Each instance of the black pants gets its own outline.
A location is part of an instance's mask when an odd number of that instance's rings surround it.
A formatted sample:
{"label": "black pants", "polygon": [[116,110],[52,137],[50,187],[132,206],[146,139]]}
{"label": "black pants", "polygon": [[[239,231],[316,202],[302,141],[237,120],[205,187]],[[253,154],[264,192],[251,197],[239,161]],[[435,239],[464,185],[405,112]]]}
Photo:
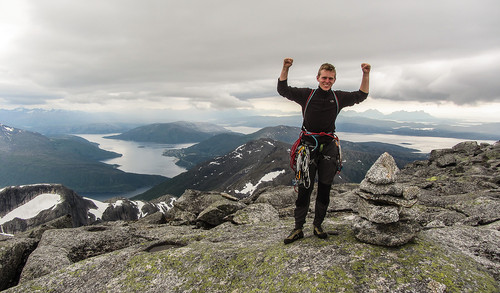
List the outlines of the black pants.
{"label": "black pants", "polygon": [[338,149],[334,141],[317,148],[311,154],[309,170],[309,174],[311,182],[309,188],[305,188],[303,184],[299,185],[298,196],[294,212],[295,222],[295,228],[298,229],[302,228],[306,221],[306,217],[309,209],[311,194],[313,190],[316,173],[318,173],[318,181],[317,196],[315,204],[315,215],[313,223],[316,227],[320,227],[326,215],[330,199],[330,191],[333,180],[337,170],[337,161]]}

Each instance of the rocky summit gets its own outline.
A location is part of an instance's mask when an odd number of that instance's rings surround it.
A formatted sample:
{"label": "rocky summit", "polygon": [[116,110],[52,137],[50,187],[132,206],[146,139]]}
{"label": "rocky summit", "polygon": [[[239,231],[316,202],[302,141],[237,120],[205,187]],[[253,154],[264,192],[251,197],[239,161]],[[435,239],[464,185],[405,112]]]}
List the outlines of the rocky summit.
{"label": "rocky summit", "polygon": [[13,237],[0,236],[0,283],[5,292],[343,292],[500,292],[500,143],[479,145],[474,142],[464,142],[452,148],[432,151],[429,160],[413,162],[400,170],[394,165],[390,154],[383,154],[372,167],[361,184],[335,184],[331,192],[331,202],[323,227],[330,236],[325,240],[315,237],[312,232],[313,200],[305,230],[305,238],[284,246],[283,241],[293,227],[293,211],[296,194],[291,186],[268,187],[245,199],[237,199],[225,193],[187,190],[168,211],[154,213],[135,221],[106,221],[73,228],[71,217],[64,216]]}

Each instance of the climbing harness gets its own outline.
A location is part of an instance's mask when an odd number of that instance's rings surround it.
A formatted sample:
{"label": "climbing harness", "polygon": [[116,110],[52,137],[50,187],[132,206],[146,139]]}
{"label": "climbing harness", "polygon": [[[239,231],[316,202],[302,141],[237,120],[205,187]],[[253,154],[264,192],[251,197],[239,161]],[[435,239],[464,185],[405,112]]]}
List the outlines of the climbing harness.
{"label": "climbing harness", "polygon": [[[290,166],[295,173],[295,179],[294,183],[296,191],[298,185],[303,184],[305,188],[309,188],[311,184],[309,171],[309,167],[312,162],[311,159],[311,154],[316,151],[322,154],[325,144],[318,144],[317,136],[322,136],[326,135],[332,137],[335,144],[338,151],[336,157],[336,173],[339,174],[342,169],[342,158],[340,140],[336,134],[317,133],[313,133],[302,131],[297,141],[295,142],[290,151]],[[315,145],[302,141],[303,136],[309,136],[315,138]]]}
{"label": "climbing harness", "polygon": [[[333,132],[318,132],[320,133],[310,132],[303,126],[299,137],[293,145],[290,151],[290,166],[295,173],[295,189],[297,192],[297,185],[303,184],[305,188],[309,188],[311,185],[309,173],[309,166],[311,162],[310,157],[312,152],[319,150],[319,153],[323,151],[324,144],[319,144],[318,137],[327,136],[332,138],[335,143],[338,150],[337,157],[336,156],[337,173],[340,173],[342,166],[342,161],[340,141],[337,135]],[[305,118],[307,108],[311,99],[317,90],[312,90],[306,102],[306,106],[304,107],[303,116]],[[303,137],[311,137],[314,141],[314,146],[303,141]],[[338,100],[334,92],[332,91],[336,100],[337,114],[340,112]]]}

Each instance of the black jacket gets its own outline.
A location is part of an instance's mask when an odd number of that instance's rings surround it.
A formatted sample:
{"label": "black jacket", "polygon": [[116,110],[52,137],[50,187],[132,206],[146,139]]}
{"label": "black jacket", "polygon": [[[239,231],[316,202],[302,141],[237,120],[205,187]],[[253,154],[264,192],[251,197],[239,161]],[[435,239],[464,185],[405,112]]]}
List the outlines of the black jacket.
{"label": "black jacket", "polygon": [[[368,94],[361,91],[350,92],[335,90],[324,91],[319,87],[315,90],[308,88],[299,88],[287,86],[287,79],[283,81],[278,81],[277,90],[280,95],[301,105],[303,116],[303,128],[308,131],[317,133],[322,132],[335,132],[335,122],[338,114],[342,108],[362,102],[367,98]],[[314,93],[307,104],[308,98],[313,91]]]}

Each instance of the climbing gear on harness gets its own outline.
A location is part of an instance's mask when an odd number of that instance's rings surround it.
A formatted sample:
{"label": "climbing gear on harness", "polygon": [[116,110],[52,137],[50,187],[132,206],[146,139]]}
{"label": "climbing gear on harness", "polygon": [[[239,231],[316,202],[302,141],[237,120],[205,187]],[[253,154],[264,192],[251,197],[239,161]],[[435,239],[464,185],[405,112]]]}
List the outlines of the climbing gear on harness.
{"label": "climbing gear on harness", "polygon": [[[302,141],[303,137],[312,137],[315,143],[313,148],[310,152],[314,151],[319,147],[321,153],[324,144],[319,144],[317,137],[323,136],[327,136],[332,138],[339,150],[337,157],[337,163],[342,163],[340,141],[337,135],[333,132],[329,133],[321,132],[319,133],[307,132],[303,126],[303,129],[299,135],[299,137],[293,145],[290,151],[290,165],[293,170],[297,172],[297,157],[299,146],[302,145]],[[338,171],[340,172],[340,168]]]}
{"label": "climbing gear on harness", "polygon": [[[290,151],[290,166],[295,173],[295,190],[301,184],[303,184],[305,188],[309,188],[311,185],[309,173],[309,166],[311,163],[311,153],[317,150],[321,153],[325,144],[319,144],[316,137],[321,136],[327,136],[332,137],[338,150],[336,158],[336,166],[337,168],[336,173],[340,173],[342,166],[342,159],[340,142],[338,136],[333,133],[313,133],[305,131],[302,131],[299,136],[298,140],[295,142]],[[303,141],[303,138],[308,136],[314,138],[314,146]]]}
{"label": "climbing gear on harness", "polygon": [[303,136],[310,137],[311,137],[315,140],[315,145],[312,151],[315,151],[320,144],[319,143],[317,139],[317,137],[322,136],[328,136],[335,140],[339,140],[338,138],[333,132],[329,133],[322,132],[318,133],[308,132],[310,131],[305,130],[305,127],[303,127],[298,139],[296,141],[292,146],[290,153],[291,158],[290,163],[291,168],[295,171],[296,171],[296,160],[297,150],[302,141]]}
{"label": "climbing gear on harness", "polygon": [[310,160],[310,152],[309,147],[305,145],[301,145],[296,153],[295,175],[296,185],[303,184],[305,188],[309,188],[310,186],[309,170]]}
{"label": "climbing gear on harness", "polygon": [[334,140],[337,147],[338,151],[336,159],[337,173],[338,175],[341,171],[343,166],[342,158],[342,154],[340,142],[339,138],[335,135],[335,136]]}

